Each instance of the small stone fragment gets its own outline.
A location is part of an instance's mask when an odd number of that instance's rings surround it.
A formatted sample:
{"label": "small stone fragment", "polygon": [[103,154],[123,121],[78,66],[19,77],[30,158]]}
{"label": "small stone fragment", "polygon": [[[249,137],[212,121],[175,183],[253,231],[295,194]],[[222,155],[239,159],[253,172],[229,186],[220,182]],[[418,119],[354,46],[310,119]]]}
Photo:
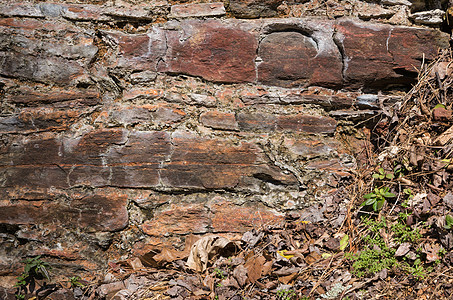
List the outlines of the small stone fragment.
{"label": "small stone fragment", "polygon": [[410,16],[410,17],[416,24],[429,25],[439,25],[443,23],[443,17],[445,16],[445,12],[443,10],[437,9],[436,10],[424,11],[415,13]]}
{"label": "small stone fragment", "polygon": [[381,4],[386,5],[392,6],[395,5],[404,5],[409,7],[412,6],[412,2],[411,2],[407,0],[381,0]]}
{"label": "small stone fragment", "polygon": [[219,2],[214,3],[200,3],[196,4],[174,5],[171,7],[171,11],[170,18],[178,18],[199,17],[209,17],[222,16],[226,14],[226,12],[223,3]]}
{"label": "small stone fragment", "polygon": [[411,23],[408,18],[409,12],[408,7],[406,6],[402,6],[398,11],[397,13],[392,16],[389,20],[390,25],[391,24],[400,25],[405,25],[407,26],[411,24]]}
{"label": "small stone fragment", "polygon": [[380,107],[379,102],[379,98],[377,95],[371,94],[364,94],[357,97],[356,105],[361,109],[379,109]]}
{"label": "small stone fragment", "polygon": [[361,3],[357,5],[356,8],[358,14],[358,18],[367,20],[377,18],[384,18],[389,17],[395,14],[395,11],[390,9],[386,9],[380,6],[380,5],[370,3],[362,2],[358,2]]}

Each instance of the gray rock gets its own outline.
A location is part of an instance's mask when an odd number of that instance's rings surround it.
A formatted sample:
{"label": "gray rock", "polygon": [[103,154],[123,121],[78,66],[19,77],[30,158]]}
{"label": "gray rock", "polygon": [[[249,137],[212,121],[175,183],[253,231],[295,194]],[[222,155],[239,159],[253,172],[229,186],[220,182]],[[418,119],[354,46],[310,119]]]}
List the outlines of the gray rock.
{"label": "gray rock", "polygon": [[50,3],[42,3],[38,5],[39,10],[41,11],[44,16],[49,17],[58,17],[62,15],[63,13],[67,8],[64,6],[58,4]]}
{"label": "gray rock", "polygon": [[339,111],[334,111],[330,113],[330,116],[336,119],[350,120],[353,121],[360,121],[365,120],[372,117],[378,113],[380,111],[374,110],[365,110],[359,111],[341,110],[337,110]]}
{"label": "gray rock", "polygon": [[412,3],[410,1],[406,0],[381,0],[381,4],[386,5],[391,5],[391,6],[395,5],[399,5],[412,6]]}
{"label": "gray rock", "polygon": [[414,23],[418,24],[429,25],[438,25],[442,24],[445,13],[443,10],[437,9],[436,10],[424,11],[415,13],[411,15],[410,16]]}
{"label": "gray rock", "polygon": [[33,5],[29,3],[25,3],[23,4],[13,4],[15,5],[7,4],[1,4],[0,7],[0,15],[10,17],[30,17],[41,18],[45,17],[45,16],[41,10],[39,9],[38,5]]}
{"label": "gray rock", "polygon": [[379,102],[379,98],[377,95],[371,94],[364,94],[357,97],[356,102],[357,107],[361,109],[373,109],[373,110],[381,108],[380,107]]}

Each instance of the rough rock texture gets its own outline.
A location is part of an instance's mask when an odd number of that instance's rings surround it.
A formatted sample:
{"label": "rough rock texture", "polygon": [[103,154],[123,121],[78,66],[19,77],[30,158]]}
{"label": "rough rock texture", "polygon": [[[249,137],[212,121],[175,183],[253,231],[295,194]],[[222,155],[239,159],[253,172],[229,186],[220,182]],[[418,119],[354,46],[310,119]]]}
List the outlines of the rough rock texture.
{"label": "rough rock texture", "polygon": [[[406,89],[413,83],[423,59],[428,63],[440,48],[448,47],[449,35],[436,29],[398,26],[357,20],[359,13],[345,6],[329,4],[328,10],[307,9],[316,2],[292,1],[228,1],[213,3],[185,3],[172,6],[165,0],[116,4],[94,0],[81,4],[58,1],[37,3],[0,1],[0,245],[0,276],[15,276],[20,272],[21,258],[44,254],[62,277],[106,268],[107,262],[131,256],[132,249],[183,244],[186,234],[235,233],[280,220],[286,210],[300,210],[333,192],[356,164],[346,143],[340,138],[354,122],[367,119],[379,112],[379,104],[393,88]],[[366,132],[361,123],[353,130]],[[374,99],[372,107],[363,100]]]}

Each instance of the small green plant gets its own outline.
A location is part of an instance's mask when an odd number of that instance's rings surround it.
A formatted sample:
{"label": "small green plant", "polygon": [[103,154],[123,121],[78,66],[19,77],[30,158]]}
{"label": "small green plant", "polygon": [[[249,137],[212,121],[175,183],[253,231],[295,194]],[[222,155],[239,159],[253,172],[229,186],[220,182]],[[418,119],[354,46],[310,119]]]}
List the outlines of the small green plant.
{"label": "small green plant", "polygon": [[363,196],[366,200],[360,205],[363,206],[372,206],[374,211],[378,211],[381,209],[385,202],[386,198],[392,198],[396,196],[396,195],[388,191],[391,189],[388,187],[382,187],[380,188],[376,188],[375,187],[374,192],[366,194]]}
{"label": "small green plant", "polygon": [[401,223],[402,222],[397,222],[391,226],[391,230],[395,233],[395,241],[399,243],[402,243],[407,242],[416,243],[420,240],[422,236],[419,229],[415,228],[416,229],[412,229],[411,227]]}
{"label": "small green plant", "polygon": [[71,285],[71,287],[79,287],[83,288],[87,286],[86,285],[80,282],[81,278],[77,276],[74,276],[69,278],[69,281]]}
{"label": "small green plant", "polygon": [[405,263],[402,265],[405,270],[419,280],[423,280],[433,269],[432,267],[427,267],[425,268],[422,262],[418,257],[414,262],[412,267],[409,264]]}
{"label": "small green plant", "polygon": [[449,215],[446,215],[445,218],[445,223],[444,228],[450,230],[452,227],[453,229],[453,217]]}
{"label": "small green plant", "polygon": [[37,257],[27,259],[22,262],[25,263],[24,270],[20,276],[18,276],[15,286],[17,288],[16,297],[18,299],[24,299],[27,292],[33,292],[36,280],[46,279],[50,280],[49,272],[48,271],[50,268],[49,264],[45,262],[40,259],[41,256],[35,256]]}
{"label": "small green plant", "polygon": [[378,169],[377,173],[372,174],[372,177],[375,179],[383,180],[384,179],[390,179],[388,180],[394,179],[394,174],[385,172],[385,171],[382,167]]}
{"label": "small green plant", "polygon": [[277,292],[277,296],[279,300],[289,300],[296,299],[296,293],[294,290],[288,289],[279,289]]}
{"label": "small green plant", "polygon": [[225,280],[225,276],[224,271],[218,268],[216,268],[215,267],[214,272],[217,278],[219,278],[223,280],[224,278]]}

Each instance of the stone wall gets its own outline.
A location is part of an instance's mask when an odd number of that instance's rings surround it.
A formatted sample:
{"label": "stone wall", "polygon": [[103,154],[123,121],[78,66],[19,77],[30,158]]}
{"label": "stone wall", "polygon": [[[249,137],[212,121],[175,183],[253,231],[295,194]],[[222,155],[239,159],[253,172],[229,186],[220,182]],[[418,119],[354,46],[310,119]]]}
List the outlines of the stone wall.
{"label": "stone wall", "polygon": [[[393,103],[416,81],[418,67],[436,56],[438,49],[449,47],[449,35],[438,30],[443,19],[435,21],[436,11],[428,11],[428,21],[417,21],[425,6],[405,0],[383,0],[381,4],[363,2],[251,0],[232,0],[221,3],[171,3],[167,1],[91,1],[36,2],[5,1],[0,4],[0,207],[0,274],[3,285],[11,285],[20,271],[20,260],[27,256],[43,255],[53,264],[55,273],[64,276],[101,272],[111,262],[168,246],[182,246],[187,234],[221,233],[230,235],[282,219],[286,211],[298,211],[309,220],[321,217],[324,204],[357,165],[355,154],[361,151],[369,131],[364,126],[378,114],[382,103]],[[424,22],[438,28],[413,26]]]}

